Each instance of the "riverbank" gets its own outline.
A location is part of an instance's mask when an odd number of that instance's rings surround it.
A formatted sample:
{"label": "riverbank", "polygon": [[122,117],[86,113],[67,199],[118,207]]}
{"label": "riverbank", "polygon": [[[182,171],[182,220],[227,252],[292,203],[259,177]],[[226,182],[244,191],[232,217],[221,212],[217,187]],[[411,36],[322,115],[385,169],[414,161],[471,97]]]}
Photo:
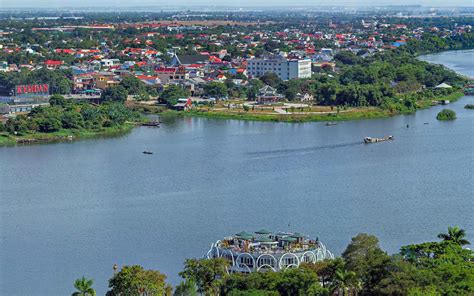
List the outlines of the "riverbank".
{"label": "riverbank", "polygon": [[229,112],[220,110],[208,110],[200,109],[185,111],[168,111],[165,113],[195,117],[203,117],[225,119],[233,119],[255,121],[289,122],[334,121],[342,121],[366,119],[389,117],[398,114],[378,108],[355,108],[347,111],[334,112],[308,113],[301,112],[301,113],[276,114],[261,113],[241,110]]}
{"label": "riverbank", "polygon": [[453,103],[465,95],[461,90],[445,96],[421,100],[418,101],[416,109],[396,110],[390,110],[377,107],[364,107],[335,110],[335,106],[333,111],[307,112],[302,112],[272,113],[249,109],[246,112],[244,109],[208,108],[195,108],[185,111],[178,111],[168,110],[162,111],[155,113],[165,116],[178,116],[201,117],[224,119],[231,119],[253,121],[284,122],[310,122],[333,121],[344,121],[368,119],[374,119],[385,118],[398,115],[415,113],[417,109],[426,109],[433,106],[433,101],[443,101],[448,100]]}
{"label": "riverbank", "polygon": [[444,101],[449,101],[450,103],[455,102],[464,96],[465,96],[464,92],[461,90],[448,95],[434,98],[430,99],[426,99],[419,102],[418,104],[418,108],[420,109],[424,109],[429,108],[433,106],[433,101],[441,102]]}
{"label": "riverbank", "polygon": [[50,133],[40,133],[42,132],[29,133],[19,136],[6,133],[0,133],[0,146],[11,146],[21,144],[31,144],[50,143],[66,141],[70,141],[94,138],[111,137],[123,135],[131,131],[137,124],[131,123],[126,123],[120,126],[103,128],[99,130],[75,129],[64,129]]}

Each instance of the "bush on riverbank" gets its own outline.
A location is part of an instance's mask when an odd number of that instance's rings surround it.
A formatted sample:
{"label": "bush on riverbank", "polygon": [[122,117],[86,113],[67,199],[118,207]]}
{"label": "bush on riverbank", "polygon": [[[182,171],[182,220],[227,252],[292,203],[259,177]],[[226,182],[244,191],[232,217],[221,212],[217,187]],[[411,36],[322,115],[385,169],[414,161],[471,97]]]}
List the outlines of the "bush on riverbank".
{"label": "bush on riverbank", "polygon": [[463,107],[466,109],[474,109],[474,104],[468,104]]}
{"label": "bush on riverbank", "polygon": [[439,120],[452,120],[456,119],[456,115],[455,111],[454,111],[450,109],[444,109],[438,113],[436,118]]}
{"label": "bush on riverbank", "polygon": [[0,144],[9,144],[15,138],[17,142],[23,140],[28,142],[43,141],[65,138],[70,136],[77,137],[89,137],[93,135],[103,135],[109,133],[114,133],[130,129],[130,122],[137,122],[142,120],[141,114],[130,110],[120,103],[109,103],[97,106],[86,103],[76,103],[66,100],[61,96],[56,95],[51,97],[50,106],[34,108],[31,112],[26,115],[19,115],[13,118],[9,118],[5,124],[0,124],[0,130],[3,134]]}

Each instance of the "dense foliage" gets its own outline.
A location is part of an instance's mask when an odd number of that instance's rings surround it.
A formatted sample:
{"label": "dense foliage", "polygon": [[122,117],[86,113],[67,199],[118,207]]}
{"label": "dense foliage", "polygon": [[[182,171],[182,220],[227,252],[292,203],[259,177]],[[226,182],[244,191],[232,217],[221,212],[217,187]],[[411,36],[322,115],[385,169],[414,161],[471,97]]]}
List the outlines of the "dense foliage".
{"label": "dense foliage", "polygon": [[[412,53],[403,49],[398,49],[375,54],[366,58],[362,58],[348,51],[339,53],[335,57],[338,68],[337,72],[322,70],[308,79],[297,79],[286,81],[280,81],[276,75],[269,73],[260,78],[264,83],[274,87],[289,100],[295,99],[297,93],[308,93],[314,96],[317,104],[335,106],[375,106],[394,111],[414,111],[420,101],[445,96],[459,90],[455,87],[448,89],[439,89],[433,88],[443,82],[455,86],[462,86],[465,80],[452,71],[440,66],[418,60]],[[249,99],[254,94],[249,92]]]}
{"label": "dense foliage", "polygon": [[159,94],[159,98],[161,102],[165,103],[169,106],[175,105],[176,104],[178,99],[187,97],[191,94],[189,92],[185,90],[181,87],[177,85],[171,84],[173,85],[170,85],[166,88]]}
{"label": "dense foliage", "polygon": [[[340,258],[315,263],[303,264],[296,268],[278,272],[224,275],[208,271],[204,273],[196,268],[190,268],[189,260],[182,275],[186,280],[191,278],[196,282],[207,283],[203,286],[197,286],[207,295],[219,295],[215,292],[216,286],[220,287],[220,295],[244,296],[285,295],[472,295],[474,291],[474,255],[472,251],[461,246],[469,243],[465,238],[465,231],[457,227],[450,227],[447,233],[438,234],[442,241],[410,245],[402,247],[400,253],[391,256],[381,249],[377,237],[365,234],[360,234],[354,237]],[[222,269],[224,262],[212,264],[209,259],[204,260],[193,260],[191,266],[207,265],[210,270],[218,266]],[[218,275],[214,281],[209,274]]]}
{"label": "dense foliage", "polygon": [[46,133],[56,132],[63,129],[86,130],[100,130],[104,128],[117,127],[122,125],[129,121],[136,121],[141,119],[140,114],[129,110],[123,104],[117,103],[107,103],[97,106],[86,103],[74,103],[58,95],[51,96],[49,107],[39,107],[35,108],[27,115],[20,115],[13,118],[9,118],[5,124],[0,127],[0,130],[4,130],[11,134],[24,135],[37,132]]}
{"label": "dense foliage", "polygon": [[109,280],[109,290],[106,295],[109,296],[141,296],[145,295],[152,296],[156,296],[171,295],[171,287],[166,282],[166,276],[155,270],[146,270],[142,267],[138,265],[132,266],[125,266]]}
{"label": "dense foliage", "polygon": [[91,279],[87,279],[83,276],[82,278],[78,279],[74,282],[74,286],[77,291],[73,293],[72,292],[72,296],[96,296],[96,291],[92,287],[94,282],[95,281]]}
{"label": "dense foliage", "polygon": [[[462,246],[470,244],[466,239],[464,230],[456,226],[448,228],[448,232],[438,234],[441,241],[416,244],[401,247],[400,252],[390,256],[380,248],[378,239],[374,236],[362,233],[355,236],[339,258],[311,263],[302,263],[299,267],[277,272],[256,272],[248,274],[227,274],[229,263],[225,258],[209,259],[187,259],[180,276],[185,280],[175,288],[174,296],[220,295],[227,296],[294,296],[367,295],[474,295],[474,252]],[[171,295],[172,289],[166,282],[166,276],[155,270],[146,270],[139,265],[125,266],[109,280],[109,289],[107,296],[124,296],[145,295],[154,296]],[[92,281],[83,278],[76,281],[75,286],[77,290],[92,293]]]}
{"label": "dense foliage", "polygon": [[474,109],[474,104],[467,104],[463,107],[466,109]]}
{"label": "dense foliage", "polygon": [[456,119],[456,115],[455,111],[454,111],[450,109],[443,109],[438,113],[436,118],[439,120],[452,120]]}

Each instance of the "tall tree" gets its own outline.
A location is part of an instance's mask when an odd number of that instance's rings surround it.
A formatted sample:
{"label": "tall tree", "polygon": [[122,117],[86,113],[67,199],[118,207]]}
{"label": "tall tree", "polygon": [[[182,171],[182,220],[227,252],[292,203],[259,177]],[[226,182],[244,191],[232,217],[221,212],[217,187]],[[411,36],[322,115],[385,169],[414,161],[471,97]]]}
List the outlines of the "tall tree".
{"label": "tall tree", "polygon": [[209,96],[213,96],[219,98],[221,98],[227,96],[228,92],[228,89],[226,84],[220,82],[214,81],[205,85],[204,88],[205,94]]}
{"label": "tall tree", "polygon": [[134,76],[125,76],[120,83],[120,85],[124,87],[130,95],[137,95],[145,92],[146,88],[144,83],[141,80]]}
{"label": "tall tree", "polygon": [[349,295],[354,294],[360,289],[360,282],[355,272],[344,270],[337,270],[335,273],[335,277],[332,283],[331,288],[332,293],[341,296]]}
{"label": "tall tree", "polygon": [[101,95],[101,100],[106,101],[112,101],[123,102],[127,99],[128,93],[126,89],[121,85],[117,85],[119,86],[110,87],[104,90]]}
{"label": "tall tree", "polygon": [[442,233],[438,234],[438,238],[442,239],[445,241],[449,241],[453,242],[462,246],[465,245],[469,245],[470,243],[469,241],[465,239],[465,230],[460,228],[459,226],[455,226],[453,227],[448,227],[448,233]]}
{"label": "tall tree", "polygon": [[94,296],[96,295],[96,291],[92,288],[94,281],[93,279],[87,279],[83,276],[82,278],[78,279],[74,282],[74,287],[79,291],[74,292],[71,296]]}
{"label": "tall tree", "polygon": [[364,288],[369,294],[373,292],[374,287],[388,274],[387,267],[390,261],[390,257],[379,247],[378,240],[375,236],[362,233],[352,238],[351,242],[343,253],[342,256],[346,264],[345,266],[347,270],[355,272],[362,280]]}
{"label": "tall tree", "polygon": [[229,263],[226,259],[222,258],[217,258],[215,259],[187,259],[185,262],[185,266],[183,271],[178,274],[186,280],[192,280],[196,285],[199,293],[206,293],[206,295],[218,295],[219,290],[222,282],[222,278],[227,274],[227,268]]}
{"label": "tall tree", "polygon": [[145,270],[142,266],[136,265],[131,266],[125,266],[109,280],[109,288],[111,288],[106,295],[109,296],[141,296],[145,295],[150,296],[156,296],[171,295],[171,287],[166,282],[166,276],[155,270]]}

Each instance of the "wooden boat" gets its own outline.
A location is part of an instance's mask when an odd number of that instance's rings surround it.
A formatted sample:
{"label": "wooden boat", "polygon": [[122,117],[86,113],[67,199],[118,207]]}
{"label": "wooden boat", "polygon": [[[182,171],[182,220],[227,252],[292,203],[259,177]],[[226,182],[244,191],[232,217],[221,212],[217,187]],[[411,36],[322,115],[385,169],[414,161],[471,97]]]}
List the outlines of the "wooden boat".
{"label": "wooden boat", "polygon": [[143,154],[153,154],[153,152],[149,151],[143,151]]}
{"label": "wooden boat", "polygon": [[364,143],[375,143],[382,142],[386,141],[393,140],[393,136],[388,136],[383,138],[379,138],[365,137],[364,139]]}
{"label": "wooden boat", "polygon": [[161,122],[156,121],[152,121],[150,122],[145,122],[141,124],[142,126],[155,127],[159,127],[160,123]]}

